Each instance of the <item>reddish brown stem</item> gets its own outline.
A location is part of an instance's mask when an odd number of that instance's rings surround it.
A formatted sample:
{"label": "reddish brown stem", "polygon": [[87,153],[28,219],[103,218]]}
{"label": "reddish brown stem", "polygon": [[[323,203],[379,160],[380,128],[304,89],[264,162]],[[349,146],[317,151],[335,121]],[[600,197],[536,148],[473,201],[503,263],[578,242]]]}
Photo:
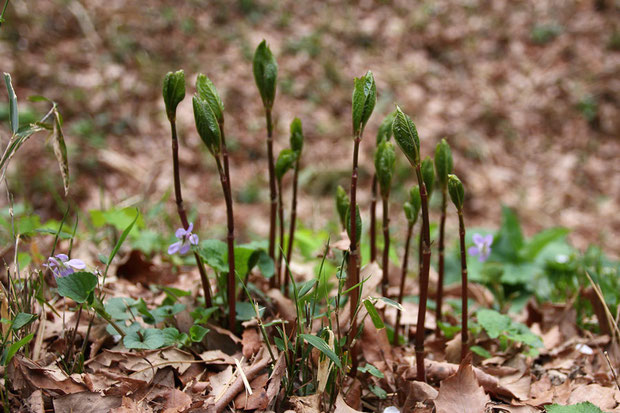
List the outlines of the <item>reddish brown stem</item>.
{"label": "reddish brown stem", "polygon": [[[356,193],[358,176],[358,166],[359,148],[361,140],[361,133],[355,137],[350,195],[350,244],[347,285],[349,289],[352,286],[359,284],[359,273],[358,268],[359,262],[358,251],[357,223],[356,219],[357,213]],[[353,316],[356,312],[359,299],[359,286],[351,290],[349,297],[350,301],[350,313],[353,317],[351,321],[351,339],[357,330],[357,320]],[[357,368],[357,351],[351,348],[352,364],[351,375],[355,376]]]}
{"label": "reddish brown stem", "polygon": [[421,235],[422,239],[422,265],[419,279],[420,285],[420,294],[418,314],[416,329],[415,346],[417,378],[418,381],[425,381],[424,352],[425,330],[425,323],[427,304],[431,252],[430,245],[429,213],[428,208],[428,200],[427,191],[421,173],[420,164],[416,165],[416,173],[420,189],[422,213],[422,231]]}
{"label": "reddish brown stem", "polygon": [[377,194],[378,186],[376,173],[374,173],[372,179],[371,195],[370,216],[370,261],[375,263],[376,259],[376,212]]}
{"label": "reddish brown stem", "polygon": [[465,357],[468,350],[468,284],[467,265],[465,243],[465,227],[462,209],[458,211],[459,221],[460,250],[461,256],[461,267],[462,289],[461,293],[462,295],[462,310],[461,349],[461,362]]}
{"label": "reddish brown stem", "polygon": [[[413,231],[413,223],[408,223],[406,239],[401,276],[399,290],[398,302],[402,305],[403,300],[404,296],[404,290],[406,277],[408,270],[408,265],[409,251],[410,243]],[[393,344],[398,346],[398,336],[399,332],[401,315],[401,311],[397,311],[396,322],[394,328],[394,333]]]}
{"label": "reddish brown stem", "polygon": [[287,264],[285,268],[284,283],[285,295],[287,294],[290,278],[290,270],[289,266],[291,261],[293,248],[296,223],[297,196],[298,182],[298,176],[300,164],[299,158],[298,158],[295,165],[293,180],[292,196],[291,207],[291,211],[289,227],[289,234],[287,251],[286,256],[286,262]]}
{"label": "reddish brown stem", "polygon": [[[283,258],[284,240],[284,212],[283,205],[282,188],[282,184],[281,180],[277,180],[278,204],[278,215],[279,237],[279,248],[277,261],[276,266],[276,278],[275,285],[278,289],[282,285],[282,281],[281,277],[282,273]],[[287,291],[285,290],[283,295],[287,296]]]}
{"label": "reddish brown stem", "polygon": [[[179,167],[178,150],[179,146],[176,128],[176,121],[173,119],[170,120],[171,129],[172,143],[174,184],[175,196],[178,214],[184,229],[188,229],[189,225],[183,202],[181,188]],[[205,300],[206,307],[212,307],[212,301],[210,287],[205,267],[198,253],[194,252],[194,255],[201,279]]]}
{"label": "reddish brown stem", "polygon": [[[271,113],[271,109],[266,109],[265,111],[267,128],[267,142],[268,162],[270,197],[270,220],[269,243],[269,247],[268,252],[271,259],[275,261],[275,250],[276,228],[277,200],[277,194],[275,174],[275,168],[273,150],[273,129]],[[275,276],[270,281],[270,286],[275,288]]]}
{"label": "reddish brown stem", "polygon": [[444,257],[445,243],[444,239],[446,215],[447,199],[447,193],[445,187],[442,192],[442,199],[440,223],[439,230],[438,253],[438,282],[436,298],[436,320],[437,322],[436,335],[440,337],[441,331],[439,324],[442,319],[443,293],[444,281]]}
{"label": "reddish brown stem", "polygon": [[382,294],[385,298],[388,296],[389,278],[389,249],[390,245],[389,224],[388,196],[382,196],[383,220],[383,231],[384,245],[382,259],[383,278],[382,279]]}

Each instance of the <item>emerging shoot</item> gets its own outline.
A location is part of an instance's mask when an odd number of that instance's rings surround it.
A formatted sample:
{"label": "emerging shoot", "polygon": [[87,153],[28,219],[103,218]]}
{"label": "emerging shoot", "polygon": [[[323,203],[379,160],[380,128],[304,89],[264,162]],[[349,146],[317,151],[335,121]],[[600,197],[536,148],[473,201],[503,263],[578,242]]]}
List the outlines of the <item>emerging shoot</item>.
{"label": "emerging shoot", "polygon": [[437,335],[442,334],[438,324],[442,319],[443,294],[444,280],[444,273],[445,229],[447,202],[447,191],[448,175],[452,173],[453,165],[453,161],[450,147],[444,138],[436,147],[434,161],[438,187],[441,192],[442,199],[441,204],[441,212],[439,230],[438,257],[438,283],[436,299],[436,318],[438,325],[436,332]]}
{"label": "emerging shoot", "polygon": [[[265,40],[263,40],[258,46],[255,52],[253,60],[253,72],[256,84],[262,99],[265,112],[267,135],[267,149],[270,193],[270,218],[269,247],[268,252],[270,257],[275,261],[276,216],[277,202],[277,195],[274,158],[273,149],[273,134],[272,111],[273,104],[275,99],[278,67],[277,63]],[[275,283],[275,277],[273,277],[270,283],[273,288]]]}
{"label": "emerging shoot", "polygon": [[462,315],[461,338],[461,360],[463,360],[467,354],[468,334],[468,288],[467,265],[465,243],[465,227],[463,215],[464,188],[462,183],[456,175],[450,174],[448,177],[448,191],[452,201],[457,210],[459,219],[459,231],[460,245],[461,267],[462,289],[461,293],[462,297]]}
{"label": "emerging shoot", "polygon": [[[177,208],[177,212],[181,221],[184,230],[192,232],[190,226],[184,206],[182,197],[180,177],[178,151],[179,146],[178,142],[176,124],[176,111],[178,104],[185,98],[185,79],[183,69],[176,72],[168,72],[164,79],[162,92],[166,108],[166,112],[171,128],[172,146],[174,185],[174,189]],[[205,304],[207,308],[212,306],[211,291],[205,267],[198,253],[194,250],[194,255],[201,279],[205,300]]]}
{"label": "emerging shoot", "polygon": [[393,125],[393,133],[396,141],[415,170],[420,190],[422,217],[422,265],[419,279],[420,285],[420,298],[418,315],[416,327],[415,347],[417,376],[417,381],[425,381],[424,352],[425,328],[424,330],[427,302],[431,252],[430,245],[429,215],[428,206],[428,195],[421,171],[420,152],[420,143],[416,127],[408,115],[406,115],[397,105],[397,113]]}
{"label": "emerging shoot", "polygon": [[383,214],[383,232],[384,244],[382,260],[382,266],[383,274],[381,287],[382,295],[387,298],[388,293],[387,291],[389,283],[389,248],[390,244],[389,229],[389,197],[391,186],[391,182],[394,171],[395,155],[394,146],[390,143],[384,140],[379,146],[375,155],[375,168],[381,193]]}

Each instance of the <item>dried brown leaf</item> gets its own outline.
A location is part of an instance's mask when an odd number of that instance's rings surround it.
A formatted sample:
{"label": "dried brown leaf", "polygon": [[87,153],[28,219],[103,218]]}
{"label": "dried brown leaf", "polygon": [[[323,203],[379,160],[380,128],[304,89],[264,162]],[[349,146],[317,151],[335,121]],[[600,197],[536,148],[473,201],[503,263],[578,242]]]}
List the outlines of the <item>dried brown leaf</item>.
{"label": "dried brown leaf", "polygon": [[455,374],[447,378],[441,382],[438,395],[434,402],[438,413],[484,413],[486,404],[491,400],[485,392],[482,386],[479,384],[471,364],[467,363],[462,363]]}

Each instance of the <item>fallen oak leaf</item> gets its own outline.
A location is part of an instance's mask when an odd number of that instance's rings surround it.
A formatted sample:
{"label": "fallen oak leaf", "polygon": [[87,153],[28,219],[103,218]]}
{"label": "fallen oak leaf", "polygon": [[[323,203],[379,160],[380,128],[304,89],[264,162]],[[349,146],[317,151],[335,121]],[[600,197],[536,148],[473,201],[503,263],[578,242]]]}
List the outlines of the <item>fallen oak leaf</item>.
{"label": "fallen oak leaf", "polygon": [[103,396],[98,393],[84,392],[79,392],[61,396],[53,400],[54,411],[57,413],[80,413],[103,412],[109,411],[120,406],[122,401],[120,397],[114,396]]}
{"label": "fallen oak leaf", "polygon": [[343,398],[341,394],[338,394],[335,404],[335,408],[334,413],[361,413],[361,412],[352,408],[348,405],[346,403]]}
{"label": "fallen oak leaf", "polygon": [[456,373],[443,380],[440,384],[440,387],[438,395],[434,402],[438,413],[481,413],[485,411],[486,405],[491,400],[477,380],[469,356],[461,364]]}

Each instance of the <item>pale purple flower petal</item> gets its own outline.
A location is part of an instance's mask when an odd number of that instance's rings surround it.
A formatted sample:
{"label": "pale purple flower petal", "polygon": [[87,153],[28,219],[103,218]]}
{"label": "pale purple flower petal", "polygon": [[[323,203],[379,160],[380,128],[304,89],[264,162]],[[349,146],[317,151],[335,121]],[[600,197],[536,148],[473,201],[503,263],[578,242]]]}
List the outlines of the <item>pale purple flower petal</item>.
{"label": "pale purple flower petal", "polygon": [[472,237],[472,241],[478,246],[484,243],[484,239],[482,235],[477,233],[475,233]]}
{"label": "pale purple flower petal", "polygon": [[182,255],[187,253],[190,249],[190,244],[188,243],[183,243],[183,244],[179,250],[179,253],[182,254]]}
{"label": "pale purple flower petal", "polygon": [[66,261],[64,264],[69,267],[71,267],[75,269],[84,269],[86,268],[86,264],[81,260],[77,259],[73,259]]}
{"label": "pale purple flower petal", "polygon": [[57,254],[55,257],[59,259],[62,262],[66,262],[69,258],[66,254]]}
{"label": "pale purple flower petal", "polygon": [[197,235],[192,233],[193,227],[193,223],[189,223],[187,230],[183,228],[176,229],[175,236],[180,240],[170,245],[168,252],[169,254],[173,254],[177,252],[181,254],[187,253],[190,249],[192,245],[198,245],[199,239]]}
{"label": "pale purple flower petal", "polygon": [[168,254],[172,255],[179,251],[180,248],[182,244],[182,241],[177,241],[169,246],[168,250]]}
{"label": "pale purple flower petal", "polygon": [[481,263],[487,260],[491,251],[491,245],[493,241],[493,236],[494,235],[490,234],[483,236],[477,233],[472,236],[472,241],[474,242],[475,246],[470,247],[468,251],[470,255],[478,255],[478,259]]}

